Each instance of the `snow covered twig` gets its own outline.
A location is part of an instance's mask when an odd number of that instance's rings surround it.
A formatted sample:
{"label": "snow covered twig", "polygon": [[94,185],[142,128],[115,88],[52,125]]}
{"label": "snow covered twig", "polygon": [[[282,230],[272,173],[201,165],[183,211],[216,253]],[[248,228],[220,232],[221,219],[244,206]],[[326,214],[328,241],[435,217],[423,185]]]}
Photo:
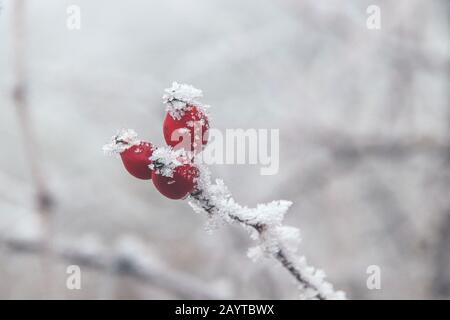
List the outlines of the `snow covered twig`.
{"label": "snow covered twig", "polygon": [[243,226],[250,234],[252,238],[260,242],[259,246],[249,249],[248,256],[256,260],[265,254],[274,258],[287,270],[291,273],[298,282],[302,299],[345,299],[345,294],[341,291],[334,291],[332,285],[324,280],[325,274],[322,270],[308,266],[305,257],[296,255],[297,247],[300,241],[299,230],[295,228],[281,225],[283,218],[292,203],[288,201],[274,201],[268,204],[261,204],[254,208],[244,207],[235,202],[222,180],[218,179],[212,184],[208,168],[201,166],[201,175],[198,181],[197,188],[190,196],[189,203],[194,211],[207,214],[213,226],[216,225],[218,219],[230,224],[237,223]]}

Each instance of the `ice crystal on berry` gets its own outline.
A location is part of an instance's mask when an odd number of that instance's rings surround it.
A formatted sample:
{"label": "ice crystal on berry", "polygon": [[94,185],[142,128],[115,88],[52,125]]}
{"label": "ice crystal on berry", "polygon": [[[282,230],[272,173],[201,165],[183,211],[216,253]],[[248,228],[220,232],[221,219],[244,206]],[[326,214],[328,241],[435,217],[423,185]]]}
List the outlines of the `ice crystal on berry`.
{"label": "ice crystal on berry", "polygon": [[169,177],[173,177],[173,173],[174,169],[183,164],[183,160],[187,158],[184,149],[174,150],[170,147],[160,147],[153,151],[153,155],[149,158],[152,162],[150,169],[154,170],[159,174],[163,176]]}
{"label": "ice crystal on berry", "polygon": [[138,134],[132,129],[121,129],[112,137],[110,143],[104,145],[102,149],[103,149],[104,153],[110,155],[115,154],[119,154],[126,150],[132,146],[137,145],[141,142],[138,138]]}
{"label": "ice crystal on berry", "polygon": [[202,104],[198,99],[202,97],[203,95],[201,90],[197,89],[190,85],[186,84],[180,84],[176,82],[172,82],[172,87],[165,89],[165,93],[163,96],[163,103],[166,104],[166,109],[174,119],[179,119],[183,116],[188,107],[194,106],[203,110],[208,107]]}

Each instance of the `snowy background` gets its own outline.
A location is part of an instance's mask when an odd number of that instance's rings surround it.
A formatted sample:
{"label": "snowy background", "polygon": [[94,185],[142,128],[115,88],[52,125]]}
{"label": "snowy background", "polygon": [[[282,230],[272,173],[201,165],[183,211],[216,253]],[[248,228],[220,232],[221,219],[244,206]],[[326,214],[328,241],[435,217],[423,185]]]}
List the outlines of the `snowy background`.
{"label": "snowy background", "polygon": [[[149,181],[136,180],[127,174],[118,160],[104,156],[100,147],[121,127],[133,128],[144,138],[163,145],[162,120],[165,114],[160,95],[174,81],[190,83],[204,91],[204,102],[212,105],[212,126],[219,128],[280,128],[280,172],[274,176],[260,176],[258,166],[218,165],[211,168],[216,176],[222,177],[239,203],[252,205],[277,199],[294,200],[286,223],[301,228],[303,241],[300,249],[313,265],[324,269],[334,286],[345,291],[350,298],[364,299],[393,298],[450,298],[450,142],[448,1],[401,0],[397,1],[253,0],[244,1],[176,0],[163,1],[57,0],[26,0],[26,55],[30,115],[38,152],[35,159],[29,161],[11,91],[14,82],[11,28],[13,0],[1,0],[0,25],[0,196],[0,298],[187,298],[191,291],[178,288],[197,285],[214,295],[236,298],[298,298],[298,291],[289,274],[269,260],[256,264],[246,257],[246,249],[253,244],[242,228],[225,226],[209,236],[204,230],[205,217],[194,213],[185,201],[171,201],[161,196]],[[73,262],[46,255],[20,252],[20,247],[8,245],[13,238],[33,240],[40,232],[30,165],[38,162],[54,201],[48,221],[52,226],[51,242],[55,245],[68,241],[96,257],[97,247],[111,256],[124,255],[143,259],[163,275],[146,283],[127,276],[116,276],[117,266],[102,268],[82,267],[82,290],[66,289],[66,267]],[[371,3],[381,6],[381,30],[366,29],[366,9]],[[81,31],[66,29],[66,8],[73,4],[81,7]],[[367,266],[378,265],[381,269],[381,290],[367,290]]]}

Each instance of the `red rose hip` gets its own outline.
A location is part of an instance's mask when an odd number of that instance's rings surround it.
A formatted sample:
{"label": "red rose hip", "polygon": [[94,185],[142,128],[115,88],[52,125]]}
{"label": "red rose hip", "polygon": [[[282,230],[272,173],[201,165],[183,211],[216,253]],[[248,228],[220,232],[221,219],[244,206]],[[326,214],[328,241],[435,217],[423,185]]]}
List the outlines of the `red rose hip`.
{"label": "red rose hip", "polygon": [[137,178],[145,180],[151,179],[152,171],[149,166],[152,162],[148,159],[152,154],[153,148],[151,144],[147,142],[141,142],[140,144],[131,146],[120,154],[124,165],[127,171],[132,175]]}
{"label": "red rose hip", "polygon": [[206,144],[208,140],[209,121],[206,112],[208,106],[202,104],[199,100],[202,96],[202,91],[186,84],[179,84],[174,82],[171,88],[166,89],[163,98],[163,102],[166,106],[167,114],[164,120],[163,129],[164,136],[166,143],[176,150],[181,149],[192,152],[196,154],[200,152]]}
{"label": "red rose hip", "polygon": [[168,111],[164,120],[163,129],[164,136],[166,143],[176,149],[181,148],[198,154],[208,142],[208,136],[209,122],[205,113],[196,106],[187,105],[183,111],[182,115],[178,115],[178,117],[174,116]]}
{"label": "red rose hip", "polygon": [[177,199],[183,199],[186,197],[194,190],[199,173],[198,169],[191,164],[184,164],[173,169],[173,173],[172,177],[166,176],[153,171],[152,175],[152,179],[153,183],[158,191],[162,194],[168,198],[176,200]]}
{"label": "red rose hip", "polygon": [[154,147],[151,143],[138,140],[136,132],[132,130],[126,130],[122,129],[112,139],[111,143],[104,146],[103,149],[106,153],[113,154],[120,154],[124,166],[129,173],[135,177],[140,179],[147,180],[151,179],[152,171],[149,166],[152,164],[151,160],[149,159],[152,155]]}

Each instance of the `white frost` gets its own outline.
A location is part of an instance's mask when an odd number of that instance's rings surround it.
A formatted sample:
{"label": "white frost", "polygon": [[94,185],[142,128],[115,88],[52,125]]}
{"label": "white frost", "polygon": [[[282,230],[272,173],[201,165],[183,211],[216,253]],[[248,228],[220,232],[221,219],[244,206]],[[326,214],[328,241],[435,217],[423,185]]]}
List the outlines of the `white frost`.
{"label": "white frost", "polygon": [[182,149],[174,150],[170,147],[159,147],[153,151],[152,155],[149,159],[153,162],[149,165],[150,169],[155,170],[159,174],[163,176],[169,177],[173,177],[173,172],[175,168],[183,164],[181,160],[186,158],[186,152]]}
{"label": "white frost", "polygon": [[190,106],[194,106],[204,111],[208,106],[202,104],[198,99],[202,97],[203,95],[201,90],[197,89],[190,85],[186,84],[180,84],[176,82],[172,82],[172,87],[165,89],[165,93],[163,96],[163,102],[166,106],[166,109],[174,119],[179,119],[183,116],[185,112]]}
{"label": "white frost", "polygon": [[[301,298],[306,299],[317,299],[319,296],[326,299],[345,299],[345,294],[341,291],[334,291],[333,286],[324,280],[325,274],[321,269],[317,270],[306,263],[306,258],[296,254],[300,240],[300,231],[296,228],[282,225],[282,222],[285,214],[292,204],[290,201],[279,200],[264,204],[258,204],[256,208],[250,208],[242,206],[235,202],[223,181],[219,179],[212,183],[209,169],[205,165],[198,164],[200,171],[200,176],[197,182],[198,188],[202,192],[197,198],[191,196],[189,203],[195,212],[207,213],[211,220],[219,217],[227,223],[240,223],[249,233],[251,237],[259,242],[258,246],[250,248],[247,254],[252,260],[256,260],[263,256],[277,257],[281,251],[290,265],[296,270],[309,285],[300,284]],[[206,211],[205,207],[210,209]]]}
{"label": "white frost", "polygon": [[119,154],[131,147],[131,146],[140,144],[141,140],[138,140],[138,134],[132,129],[121,129],[112,137],[110,143],[106,144],[102,148],[105,154],[111,155],[115,154]]}

